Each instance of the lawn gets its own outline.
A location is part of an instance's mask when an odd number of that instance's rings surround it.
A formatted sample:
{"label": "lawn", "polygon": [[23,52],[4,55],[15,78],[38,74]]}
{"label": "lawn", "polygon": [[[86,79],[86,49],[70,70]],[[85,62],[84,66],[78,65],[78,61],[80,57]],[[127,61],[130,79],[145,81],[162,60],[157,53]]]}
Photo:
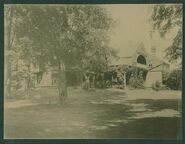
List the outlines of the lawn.
{"label": "lawn", "polygon": [[149,89],[147,90],[121,90],[113,88],[100,90],[101,89],[95,89],[87,91],[70,88],[67,101],[62,105],[57,104],[58,99],[56,90],[52,89],[39,89],[32,92],[32,97],[28,99],[21,98],[18,100],[6,100],[5,105],[4,128],[5,138],[83,138],[145,138],[168,139],[176,139],[181,137],[181,117],[180,113],[181,107],[181,91],[159,91],[157,92]]}

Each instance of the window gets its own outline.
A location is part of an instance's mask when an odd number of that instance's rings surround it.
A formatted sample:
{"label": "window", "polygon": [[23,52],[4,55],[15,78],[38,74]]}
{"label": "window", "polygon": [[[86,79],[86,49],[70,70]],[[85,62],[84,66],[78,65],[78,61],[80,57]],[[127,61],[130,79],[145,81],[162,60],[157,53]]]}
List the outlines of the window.
{"label": "window", "polygon": [[137,61],[138,63],[146,65],[146,60],[144,56],[140,55],[139,55],[137,59]]}

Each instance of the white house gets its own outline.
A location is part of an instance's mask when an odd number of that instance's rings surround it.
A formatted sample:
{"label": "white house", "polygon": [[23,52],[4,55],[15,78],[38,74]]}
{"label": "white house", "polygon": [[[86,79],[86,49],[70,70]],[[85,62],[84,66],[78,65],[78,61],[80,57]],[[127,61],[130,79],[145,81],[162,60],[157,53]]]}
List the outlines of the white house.
{"label": "white house", "polygon": [[162,82],[162,75],[164,71],[169,71],[170,69],[170,64],[167,62],[163,60],[158,58],[156,55],[156,48],[154,47],[151,48],[151,53],[148,53],[145,48],[143,43],[140,44],[140,45],[131,51],[129,50],[130,52],[127,57],[122,57],[117,60],[111,61],[113,62],[109,65],[112,67],[121,66],[137,67],[143,69],[147,71],[145,82],[146,86],[150,87],[152,83],[156,82],[157,81]]}

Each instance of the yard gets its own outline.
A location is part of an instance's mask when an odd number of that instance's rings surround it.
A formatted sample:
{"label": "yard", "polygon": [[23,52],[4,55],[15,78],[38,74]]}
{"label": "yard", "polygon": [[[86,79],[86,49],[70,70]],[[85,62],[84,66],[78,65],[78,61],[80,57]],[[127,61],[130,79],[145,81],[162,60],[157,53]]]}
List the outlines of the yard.
{"label": "yard", "polygon": [[181,117],[180,113],[181,107],[181,91],[174,91],[166,90],[157,92],[149,89],[147,90],[121,90],[113,88],[100,90],[101,89],[94,89],[87,91],[71,88],[68,91],[68,99],[62,106],[57,104],[57,94],[55,90],[39,90],[39,89],[32,93],[32,98],[29,99],[5,100],[4,132],[5,138],[83,138],[140,138],[175,139],[181,137],[181,127],[180,123]]}

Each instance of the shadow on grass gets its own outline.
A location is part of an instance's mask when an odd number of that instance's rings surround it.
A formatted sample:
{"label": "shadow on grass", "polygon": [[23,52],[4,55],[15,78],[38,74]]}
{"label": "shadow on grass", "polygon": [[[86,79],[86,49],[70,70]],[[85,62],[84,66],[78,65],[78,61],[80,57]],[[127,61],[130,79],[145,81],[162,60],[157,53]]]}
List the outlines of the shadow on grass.
{"label": "shadow on grass", "polygon": [[137,120],[132,121],[126,124],[122,123],[119,123],[119,124],[115,126],[109,127],[105,130],[102,130],[94,131],[95,137],[100,138],[135,138],[154,139],[178,139],[181,137],[181,133],[180,122],[179,118],[174,117],[172,118],[163,118],[157,117],[159,118],[145,118]]}
{"label": "shadow on grass", "polygon": [[[155,100],[145,99],[131,100],[126,103],[124,97],[126,94],[122,91],[99,90],[95,90],[91,91],[70,91],[66,104],[61,105],[55,104],[42,104],[48,102],[48,99],[54,102],[57,100],[57,95],[50,98],[49,96],[42,94],[40,97],[39,95],[32,99],[44,103],[32,106],[28,106],[12,109],[7,109],[5,118],[5,129],[7,130],[5,133],[7,136],[17,138],[24,138],[28,137],[35,138],[46,138],[65,137],[92,138],[134,138],[171,139],[175,139],[180,137],[180,118],[176,117],[160,117],[144,118],[133,120],[129,120],[130,117],[134,117],[137,112],[133,112],[129,111],[133,108],[132,104],[142,103],[146,104],[146,109],[151,109],[154,111],[165,109],[170,109],[179,110],[179,100],[169,100],[165,99]],[[85,126],[76,125],[75,127],[73,123],[81,123]],[[93,101],[100,102],[100,104],[90,103]],[[53,93],[49,94],[52,96]]]}
{"label": "shadow on grass", "polygon": [[139,103],[143,103],[147,104],[146,107],[148,109],[152,109],[154,111],[158,111],[164,109],[171,109],[179,111],[181,103],[179,99],[175,99],[171,100],[165,99],[154,100],[150,99],[141,99],[137,100],[131,100],[128,102],[133,103],[137,103],[135,104]]}

